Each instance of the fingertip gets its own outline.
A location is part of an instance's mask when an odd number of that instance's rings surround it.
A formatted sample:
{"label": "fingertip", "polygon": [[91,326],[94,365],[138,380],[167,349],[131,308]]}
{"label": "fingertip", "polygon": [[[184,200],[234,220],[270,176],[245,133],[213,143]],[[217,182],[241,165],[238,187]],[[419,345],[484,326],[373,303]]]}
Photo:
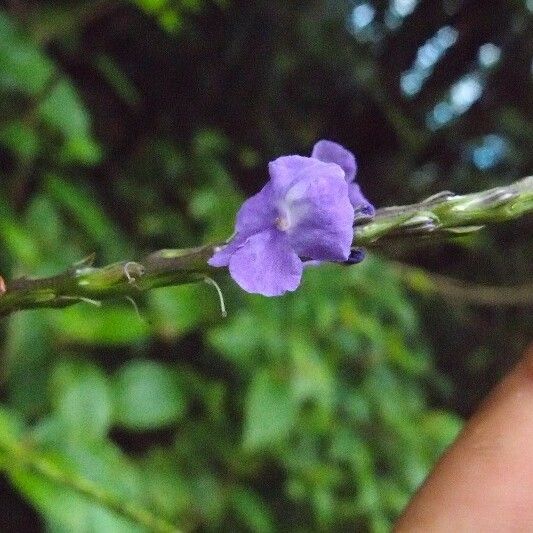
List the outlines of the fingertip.
{"label": "fingertip", "polygon": [[533,381],[533,341],[526,349],[522,362],[526,376]]}
{"label": "fingertip", "polygon": [[457,440],[444,455],[404,513],[394,531],[507,531],[511,524],[517,531],[533,523],[533,419],[533,344],[529,344],[522,359],[494,390],[467,424]]}

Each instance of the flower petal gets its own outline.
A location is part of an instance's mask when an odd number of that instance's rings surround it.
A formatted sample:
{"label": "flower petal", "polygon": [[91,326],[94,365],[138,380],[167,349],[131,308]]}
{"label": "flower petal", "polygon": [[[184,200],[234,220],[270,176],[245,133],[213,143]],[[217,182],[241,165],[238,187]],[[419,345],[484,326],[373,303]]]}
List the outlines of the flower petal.
{"label": "flower petal", "polygon": [[299,256],[307,259],[316,260],[343,261],[348,259],[353,238],[354,210],[349,200],[348,191],[348,186],[338,165],[322,163],[322,172],[317,175],[312,175],[294,185],[287,193],[284,199],[284,207],[288,212],[288,218],[292,220],[291,226],[287,231],[289,242]]}
{"label": "flower petal", "polygon": [[228,266],[231,257],[246,241],[247,237],[245,237],[240,234],[236,234],[230,242],[226,245],[220,247],[208,261],[208,265],[215,267],[221,267]]}
{"label": "flower petal", "polygon": [[282,156],[269,163],[269,172],[272,186],[276,199],[282,198],[290,188],[300,181],[313,176],[318,176],[325,172],[328,172],[328,166],[330,172],[344,176],[344,173],[339,166],[326,163],[310,157],[306,157],[295,155],[290,156]]}
{"label": "flower petal", "polygon": [[373,205],[368,201],[361,191],[360,186],[356,183],[350,183],[349,186],[349,198],[351,203],[354,208],[356,215],[362,215],[365,217],[373,217],[375,214],[375,209]]}
{"label": "flower petal", "polygon": [[274,202],[274,196],[272,186],[269,181],[259,192],[244,202],[237,214],[236,219],[236,232],[243,237],[247,237],[264,230],[274,225],[277,214]]}
{"label": "flower petal", "polygon": [[314,145],[311,157],[327,163],[336,163],[344,170],[346,179],[348,183],[354,182],[357,170],[357,165],[354,154],[339,144],[328,140],[320,140]]}
{"label": "flower petal", "polygon": [[245,291],[252,293],[257,293],[267,296],[276,296],[281,295],[288,291],[294,291],[300,283],[303,267],[302,262],[297,255],[291,248],[285,235],[277,229],[269,229],[248,238],[245,244],[238,249],[232,256],[229,263],[229,270],[232,277]]}

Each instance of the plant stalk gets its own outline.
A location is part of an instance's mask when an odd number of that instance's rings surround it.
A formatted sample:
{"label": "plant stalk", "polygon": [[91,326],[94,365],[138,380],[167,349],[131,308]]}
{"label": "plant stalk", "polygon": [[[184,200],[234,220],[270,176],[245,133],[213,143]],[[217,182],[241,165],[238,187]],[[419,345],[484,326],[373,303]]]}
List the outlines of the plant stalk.
{"label": "plant stalk", "polygon": [[[22,309],[31,309],[45,307],[64,307],[83,301],[99,302],[105,299],[127,296],[134,298],[143,292],[154,288],[201,281],[215,275],[216,270],[208,265],[207,261],[213,254],[216,248],[224,243],[206,245],[195,248],[159,250],[138,261],[122,261],[98,268],[94,266],[94,255],[72,266],[62,273],[52,277],[35,279],[24,277],[0,284],[0,317]],[[478,231],[486,225],[508,221],[533,212],[533,177],[527,177],[512,184],[466,195],[457,195],[444,191],[416,204],[378,209],[373,219],[355,218],[354,247],[374,247],[383,246],[394,240],[422,241],[460,236]]]}

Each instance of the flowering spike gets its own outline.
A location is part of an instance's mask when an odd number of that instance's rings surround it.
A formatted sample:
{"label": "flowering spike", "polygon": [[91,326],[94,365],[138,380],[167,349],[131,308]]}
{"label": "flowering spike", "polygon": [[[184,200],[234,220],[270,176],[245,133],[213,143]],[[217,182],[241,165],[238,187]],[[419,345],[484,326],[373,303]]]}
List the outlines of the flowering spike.
{"label": "flowering spike", "polygon": [[[214,268],[207,265],[209,258],[212,266],[216,257],[220,265],[228,263],[237,250],[246,249],[247,237],[236,235],[228,242],[183,249],[165,249],[149,254],[138,263],[144,267],[144,273],[136,278],[135,284],[130,283],[124,271],[125,261],[97,268],[83,262],[81,267],[75,265],[56,275],[44,278],[32,278],[25,276],[0,285],[0,318],[22,309],[51,308],[60,308],[78,303],[85,298],[97,301],[127,296],[136,297],[139,293],[159,287],[177,285],[201,281],[214,273]],[[372,220],[356,219],[353,246],[378,247],[395,239],[416,243],[477,231],[485,225],[508,221],[533,213],[533,177],[528,177],[505,186],[460,196],[445,191],[422,202],[413,205],[379,208]],[[432,223],[419,224],[413,232],[412,221],[418,216],[431,217]],[[360,259],[360,252],[351,252],[347,260],[350,264]],[[305,266],[320,264],[320,260],[311,261],[304,257]],[[411,225],[405,223],[411,219]]]}

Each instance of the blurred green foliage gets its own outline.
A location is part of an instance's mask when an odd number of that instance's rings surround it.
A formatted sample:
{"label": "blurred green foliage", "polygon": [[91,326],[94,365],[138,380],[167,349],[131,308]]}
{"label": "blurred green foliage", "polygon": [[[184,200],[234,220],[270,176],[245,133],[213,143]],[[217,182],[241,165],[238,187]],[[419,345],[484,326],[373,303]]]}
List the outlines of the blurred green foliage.
{"label": "blurred green foliage", "polygon": [[[490,384],[518,357],[533,329],[527,309],[458,305],[429,296],[432,275],[416,270],[417,295],[409,292],[392,258],[481,283],[517,283],[531,276],[529,221],[520,221],[470,239],[426,249],[393,248],[352,268],[331,265],[307,269],[301,289],[276,300],[246,295],[220,275],[230,317],[221,319],[216,292],[206,284],[153,290],[138,301],[141,317],[126,299],[97,308],[84,303],[65,309],[20,312],[1,322],[0,501],[2,531],[102,532],[145,531],[146,526],[106,504],[106,498],[82,493],[68,479],[81,479],[116,499],[172,522],[185,531],[386,531]],[[0,13],[0,271],[6,279],[22,275],[51,275],[95,251],[100,263],[135,258],[161,247],[189,246],[228,237],[240,202],[264,183],[267,159],[287,152],[307,153],[315,140],[324,136],[340,141],[358,153],[361,181],[370,198],[380,205],[411,201],[446,188],[468,191],[517,179],[531,170],[531,17],[525,2],[492,1],[460,7],[453,2],[315,2],[171,0],[6,2]],[[402,75],[415,72],[421,48],[441,28],[462,27],[455,46],[436,61],[417,94],[401,93]],[[459,100],[454,116],[436,105],[459,98],[452,88],[464,74],[479,70],[484,94],[468,106]],[[502,52],[494,66],[487,47],[479,67],[478,49],[489,41]],[[39,463],[64,473],[64,482],[46,476]],[[463,85],[463,99],[476,85]]]}

